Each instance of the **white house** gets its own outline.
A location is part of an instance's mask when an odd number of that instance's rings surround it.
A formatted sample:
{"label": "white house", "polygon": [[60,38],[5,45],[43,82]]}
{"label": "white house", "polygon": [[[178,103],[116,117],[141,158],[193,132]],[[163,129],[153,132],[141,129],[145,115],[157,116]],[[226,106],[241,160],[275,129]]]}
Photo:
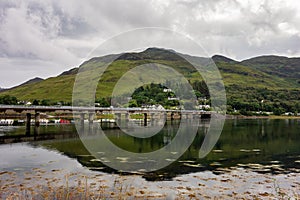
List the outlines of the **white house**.
{"label": "white house", "polygon": [[172,89],[166,88],[162,90],[164,91],[162,92],[172,92]]}

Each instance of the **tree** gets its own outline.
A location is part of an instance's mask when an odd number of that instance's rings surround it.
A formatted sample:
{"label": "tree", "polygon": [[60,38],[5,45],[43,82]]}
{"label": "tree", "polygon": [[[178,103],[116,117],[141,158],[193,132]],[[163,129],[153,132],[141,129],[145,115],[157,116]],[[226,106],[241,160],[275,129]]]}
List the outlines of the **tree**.
{"label": "tree", "polygon": [[137,101],[134,99],[133,99],[129,101],[129,105],[127,106],[132,107],[138,107]]}
{"label": "tree", "polygon": [[282,115],[284,113],[284,109],[280,107],[279,108],[275,108],[273,112],[275,115]]}
{"label": "tree", "polygon": [[5,96],[0,97],[0,104],[11,105],[16,105],[18,102],[17,98],[13,96],[7,95],[3,95]]}
{"label": "tree", "polygon": [[39,101],[40,100],[34,99],[32,103],[32,105],[39,105]]}
{"label": "tree", "polygon": [[50,100],[43,99],[40,104],[41,105],[45,106],[49,106],[50,104]]}
{"label": "tree", "polygon": [[96,99],[96,103],[99,103],[101,107],[109,107],[110,105],[109,100],[104,98],[102,98],[97,100]]}

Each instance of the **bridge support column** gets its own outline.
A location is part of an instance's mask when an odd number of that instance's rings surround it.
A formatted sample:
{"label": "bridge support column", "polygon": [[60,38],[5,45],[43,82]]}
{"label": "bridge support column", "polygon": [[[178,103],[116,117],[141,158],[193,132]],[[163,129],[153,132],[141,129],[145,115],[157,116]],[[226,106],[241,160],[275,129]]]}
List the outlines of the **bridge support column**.
{"label": "bridge support column", "polygon": [[147,126],[147,113],[144,113],[144,126]]}
{"label": "bridge support column", "polygon": [[84,127],[84,116],[85,114],[84,113],[80,113],[80,126],[83,127]]}
{"label": "bridge support column", "polygon": [[121,126],[121,116],[122,118],[121,113],[115,113],[116,121],[117,124],[120,128]]}
{"label": "bridge support column", "polygon": [[124,125],[124,128],[128,128],[130,119],[130,115],[127,111],[125,114],[125,119],[123,127]]}
{"label": "bridge support column", "polygon": [[103,112],[101,111],[100,110],[98,114],[100,115],[100,122],[102,125],[103,119]]}
{"label": "bridge support column", "polygon": [[193,119],[200,119],[201,117],[202,116],[197,113],[196,113],[194,114],[193,115]]}
{"label": "bridge support column", "polygon": [[167,121],[167,116],[168,118],[167,112],[164,112],[163,115],[163,119]]}
{"label": "bridge support column", "polygon": [[34,126],[34,140],[36,140],[36,136],[39,135],[39,131],[40,127],[38,126]]}
{"label": "bridge support column", "polygon": [[31,113],[26,113],[26,135],[30,135],[30,131],[31,121]]}
{"label": "bridge support column", "polygon": [[82,135],[84,134],[84,121],[85,113],[78,113],[79,115],[79,134]]}
{"label": "bridge support column", "polygon": [[175,113],[171,112],[170,117],[171,121],[174,120],[174,114]]}
{"label": "bridge support column", "polygon": [[89,113],[89,119],[88,117],[89,125],[91,125],[93,124],[94,117],[94,113]]}
{"label": "bridge support column", "polygon": [[151,120],[155,119],[155,113],[152,113],[150,114]]}
{"label": "bridge support column", "polygon": [[150,118],[151,126],[154,126],[155,120],[155,113],[150,113]]}
{"label": "bridge support column", "polygon": [[126,123],[128,123],[130,118],[130,114],[129,113],[125,113],[125,117]]}
{"label": "bridge support column", "polygon": [[93,134],[93,129],[94,131],[93,127],[94,113],[88,113],[88,125],[89,123],[88,128],[88,133],[86,134],[91,135]]}
{"label": "bridge support column", "polygon": [[40,121],[40,113],[35,113],[35,126],[37,126],[37,128],[40,124],[39,119]]}

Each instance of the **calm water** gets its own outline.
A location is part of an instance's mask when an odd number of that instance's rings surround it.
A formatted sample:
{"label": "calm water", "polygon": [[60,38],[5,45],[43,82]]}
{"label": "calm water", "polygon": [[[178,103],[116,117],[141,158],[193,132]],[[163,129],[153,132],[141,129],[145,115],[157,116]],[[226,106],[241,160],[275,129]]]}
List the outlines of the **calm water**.
{"label": "calm water", "polygon": [[[209,121],[205,120],[201,121],[197,134],[192,144],[179,159],[168,166],[157,171],[143,174],[143,177],[149,180],[167,180],[182,174],[201,171],[210,170],[216,174],[222,173],[222,169],[226,169],[232,167],[238,167],[247,168],[260,173],[273,173],[278,174],[283,173],[296,172],[300,171],[300,119],[240,119],[238,120],[227,120],[221,135],[213,150],[203,159],[198,159],[198,154],[209,125]],[[105,165],[89,153],[80,140],[74,125],[50,125],[46,126],[41,126],[37,129],[32,128],[30,135],[25,136],[25,127],[0,127],[0,145],[1,157],[0,170],[19,168],[32,168],[43,163],[46,155],[61,166],[69,168],[74,167],[74,163],[80,164],[91,170],[112,173],[118,173],[117,171]],[[103,127],[108,138],[116,145],[125,150],[138,153],[155,151],[161,148],[170,142],[175,136],[178,130],[179,123],[175,121],[166,124],[159,133],[147,139],[137,138],[125,134],[120,130],[109,126]],[[100,128],[100,124],[96,124],[90,128],[90,133],[94,133]],[[32,151],[35,157],[27,157],[21,155]],[[62,160],[69,159],[74,160],[69,163]],[[5,142],[9,142],[14,144],[2,144]],[[185,131],[189,131],[189,127],[186,127]],[[6,140],[2,139],[6,136]]]}

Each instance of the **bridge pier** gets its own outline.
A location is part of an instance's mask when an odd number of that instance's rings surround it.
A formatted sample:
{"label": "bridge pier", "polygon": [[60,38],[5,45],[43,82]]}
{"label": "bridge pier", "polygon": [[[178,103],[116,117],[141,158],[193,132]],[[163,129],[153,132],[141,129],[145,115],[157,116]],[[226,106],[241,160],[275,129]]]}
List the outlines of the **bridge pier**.
{"label": "bridge pier", "polygon": [[80,126],[83,127],[84,127],[84,116],[85,114],[84,113],[80,113]]}
{"label": "bridge pier", "polygon": [[151,119],[155,119],[155,113],[150,113],[150,115]]}
{"label": "bridge pier", "polygon": [[40,124],[39,119],[40,121],[40,113],[35,113],[35,126],[37,126],[37,128]]}
{"label": "bridge pier", "polygon": [[36,112],[35,115],[35,119],[34,134],[34,140],[36,140],[36,136],[39,134],[39,130],[40,122],[39,123],[40,117],[40,113]]}
{"label": "bridge pier", "polygon": [[94,119],[94,115],[95,117],[94,113],[90,112],[88,114],[88,135],[92,135],[94,131],[93,123]]}
{"label": "bridge pier", "polygon": [[147,126],[147,113],[144,113],[144,126]]}
{"label": "bridge pier", "polygon": [[150,113],[150,120],[151,126],[154,126],[155,124],[154,125],[155,121],[155,113]]}
{"label": "bridge pier", "polygon": [[171,121],[174,120],[174,112],[171,112],[170,117]]}
{"label": "bridge pier", "polygon": [[94,117],[94,113],[89,113],[89,119],[88,117],[89,125],[91,125],[93,124]]}
{"label": "bridge pier", "polygon": [[103,113],[102,111],[101,111],[97,111],[96,116],[98,114],[100,117],[100,122],[102,125],[103,119],[102,117]]}
{"label": "bridge pier", "polygon": [[119,127],[121,127],[121,116],[122,118],[121,113],[115,113],[116,121]]}
{"label": "bridge pier", "polygon": [[125,120],[127,125],[130,119],[130,114],[129,113],[125,113]]}
{"label": "bridge pier", "polygon": [[167,116],[167,112],[164,112],[163,115],[163,119],[166,120],[167,120],[168,114]]}
{"label": "bridge pier", "polygon": [[124,125],[124,128],[128,128],[129,123],[130,119],[130,113],[126,112],[125,115],[125,119],[123,127]]}
{"label": "bridge pier", "polygon": [[193,119],[201,119],[201,115],[197,114],[199,113],[194,113],[196,114],[193,114]]}
{"label": "bridge pier", "polygon": [[26,135],[30,135],[30,131],[31,121],[31,113],[26,113]]}
{"label": "bridge pier", "polygon": [[34,126],[34,140],[36,140],[36,136],[40,134],[39,133],[40,127],[38,126]]}

